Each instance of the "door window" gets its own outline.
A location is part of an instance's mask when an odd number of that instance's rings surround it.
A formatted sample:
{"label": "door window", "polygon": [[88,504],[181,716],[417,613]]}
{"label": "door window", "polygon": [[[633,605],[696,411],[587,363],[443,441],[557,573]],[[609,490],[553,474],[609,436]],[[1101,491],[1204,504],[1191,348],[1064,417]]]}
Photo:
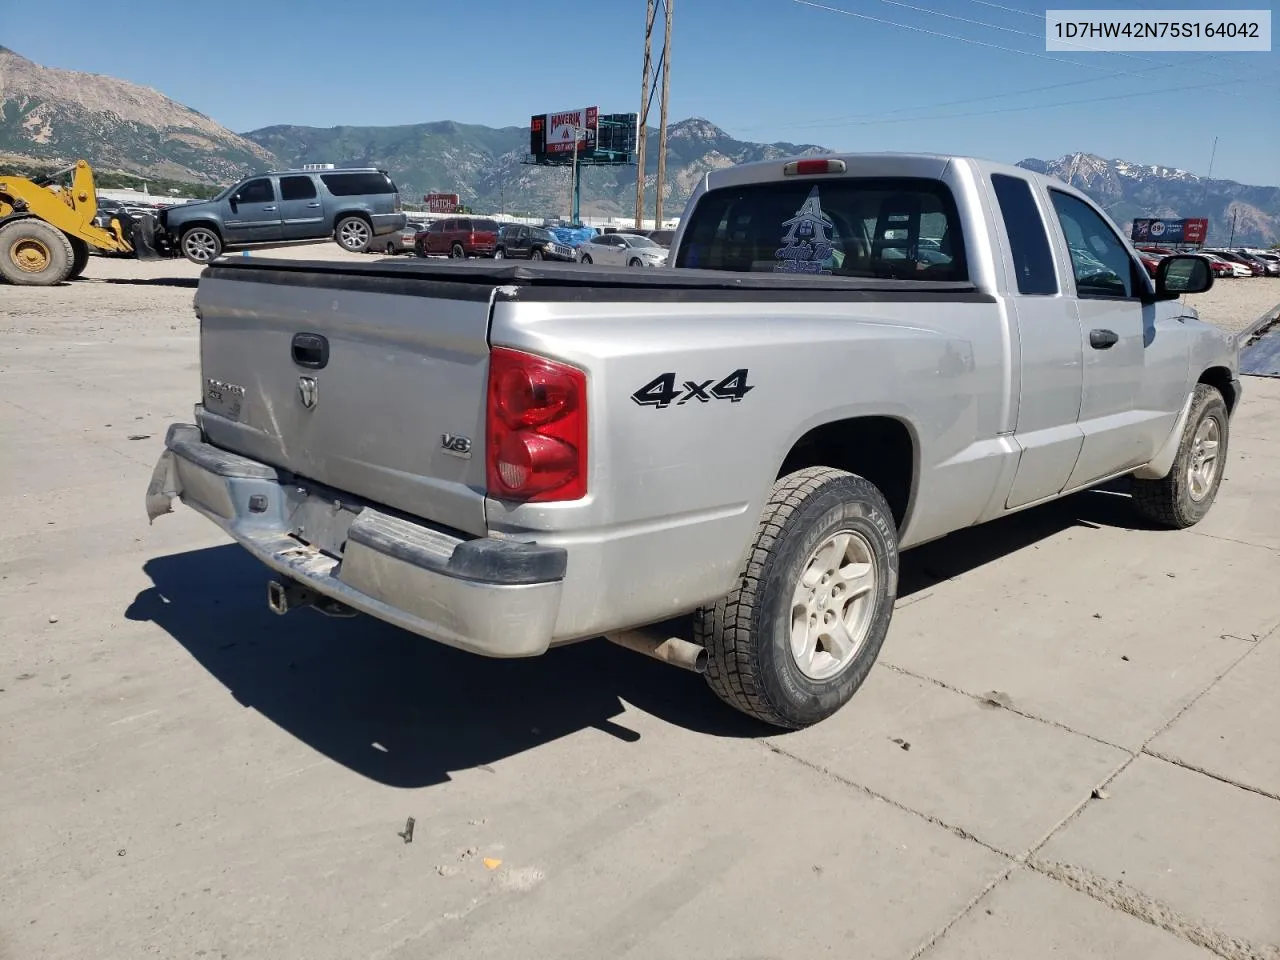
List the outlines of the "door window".
{"label": "door window", "polygon": [[239,203],[269,203],[275,200],[275,192],[271,180],[267,178],[259,178],[246,182],[237,192]]}
{"label": "door window", "polygon": [[284,201],[297,200],[307,200],[314,199],[317,195],[314,183],[309,176],[287,176],[280,178],[281,196]]}
{"label": "door window", "polygon": [[1122,242],[1101,216],[1093,208],[1076,197],[1054,190],[1051,195],[1070,253],[1079,297],[1133,298],[1137,287],[1134,264]]}

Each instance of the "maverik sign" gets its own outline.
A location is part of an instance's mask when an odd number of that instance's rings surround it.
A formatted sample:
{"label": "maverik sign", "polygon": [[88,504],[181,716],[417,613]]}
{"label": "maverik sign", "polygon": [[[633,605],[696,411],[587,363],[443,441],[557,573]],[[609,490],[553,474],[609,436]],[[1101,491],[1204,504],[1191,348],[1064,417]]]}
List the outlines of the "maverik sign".
{"label": "maverik sign", "polygon": [[596,148],[599,108],[595,106],[547,114],[542,119],[545,132],[545,153],[550,154],[572,153],[575,148],[575,128],[578,153],[588,153]]}
{"label": "maverik sign", "polygon": [[1144,218],[1133,220],[1131,237],[1134,241],[1145,242],[1202,244],[1207,234],[1208,219],[1202,218],[1165,220],[1161,219]]}

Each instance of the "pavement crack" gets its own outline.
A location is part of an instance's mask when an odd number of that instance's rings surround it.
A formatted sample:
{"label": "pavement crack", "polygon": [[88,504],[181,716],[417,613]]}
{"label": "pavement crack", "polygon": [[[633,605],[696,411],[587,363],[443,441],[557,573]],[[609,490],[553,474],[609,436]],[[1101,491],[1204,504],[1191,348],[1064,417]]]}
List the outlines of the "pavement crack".
{"label": "pavement crack", "polygon": [[1057,862],[1031,859],[1026,862],[1028,867],[1098,901],[1111,908],[1127,914],[1213,952],[1226,960],[1280,960],[1280,946],[1256,945],[1242,939],[1228,935],[1181,913],[1174,908],[1123,882],[1099,876],[1081,867]]}
{"label": "pavement crack", "polygon": [[1169,755],[1144,747],[1142,753],[1148,756],[1210,778],[1236,788],[1276,801],[1280,801],[1280,795],[1260,787],[1254,786]]}
{"label": "pavement crack", "polygon": [[[1104,746],[1119,750],[1127,754],[1132,754],[1134,750],[1099,737],[1076,729],[1064,723],[1029,712],[1011,704],[999,703],[998,707],[1023,718],[1079,736]],[[881,660],[879,665],[893,672],[919,681],[926,682],[948,691],[971,699],[981,704],[991,702],[987,694],[975,694],[951,684]]]}
{"label": "pavement crack", "polygon": [[872,798],[948,831],[961,839],[972,842],[995,854],[1011,861],[1015,859],[1014,855],[991,844],[965,829],[935,816],[915,809],[901,802],[835,772],[823,765],[808,760],[769,741],[760,741],[765,748],[776,754],[799,764],[845,786],[850,787]]}

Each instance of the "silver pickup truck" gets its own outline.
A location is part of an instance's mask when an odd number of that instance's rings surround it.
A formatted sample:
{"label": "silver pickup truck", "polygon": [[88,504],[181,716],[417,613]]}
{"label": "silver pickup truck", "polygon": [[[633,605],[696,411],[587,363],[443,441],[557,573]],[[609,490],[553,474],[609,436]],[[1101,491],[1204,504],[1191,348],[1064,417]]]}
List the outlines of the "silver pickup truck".
{"label": "silver pickup truck", "polygon": [[151,519],[169,511],[175,496],[216,523],[276,573],[267,597],[276,613],[306,605],[334,615],[362,611],[434,640],[492,657],[532,657],[556,645],[601,636],[702,673],[724,701],[775,726],[800,727],[832,715],[863,683],[891,624],[901,550],[1125,474],[1131,475],[1134,506],[1153,523],[1185,528],[1206,515],[1223,477],[1231,415],[1241,396],[1235,343],[1178,300],[1213,283],[1203,257],[1168,256],[1152,280],[1105,213],[1070,186],[1012,167],[948,156],[851,155],[758,163],[709,173],[691,198],[672,246],[671,269],[634,272],[556,264],[228,261],[207,267],[198,286],[203,396],[192,424],[173,424],[146,495]]}

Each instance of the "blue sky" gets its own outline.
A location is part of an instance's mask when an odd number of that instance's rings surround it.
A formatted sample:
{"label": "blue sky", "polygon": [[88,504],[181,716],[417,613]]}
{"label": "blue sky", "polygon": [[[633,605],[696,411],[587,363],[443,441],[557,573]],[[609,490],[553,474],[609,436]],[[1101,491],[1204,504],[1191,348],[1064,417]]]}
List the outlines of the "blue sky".
{"label": "blue sky", "polygon": [[[1018,0],[813,0],[829,10],[790,0],[674,0],[671,118],[703,116],[741,139],[816,143],[838,149],[957,152],[1013,161],[1032,156],[1048,159],[1076,150],[1206,172],[1216,135],[1215,176],[1257,184],[1280,185],[1280,48],[1268,53],[1120,53],[1045,54],[1042,3]],[[346,0],[225,0],[211,5],[165,0],[8,2],[0,42],[45,65],[103,73],[146,84],[240,132],[271,124],[398,124],[447,119],[493,125],[527,125],[529,115],[592,104],[609,113],[638,110],[645,0],[486,0],[356,4]],[[1262,0],[1125,0],[1131,9],[1275,8]],[[1053,8],[1088,6],[1090,0],[1062,1]]]}

